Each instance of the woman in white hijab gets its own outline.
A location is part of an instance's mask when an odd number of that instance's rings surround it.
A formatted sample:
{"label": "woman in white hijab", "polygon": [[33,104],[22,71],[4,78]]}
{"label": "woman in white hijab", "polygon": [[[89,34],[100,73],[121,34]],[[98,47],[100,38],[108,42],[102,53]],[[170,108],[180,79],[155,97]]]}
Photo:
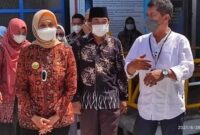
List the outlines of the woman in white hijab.
{"label": "woman in white hijab", "polygon": [[65,34],[66,34],[65,31],[64,27],[61,25],[57,25],[57,29],[56,36],[59,41],[64,43],[65,45],[69,45],[68,44]]}
{"label": "woman in white hijab", "polygon": [[18,99],[19,113],[20,135],[38,135],[38,131],[40,134],[57,135],[68,135],[69,126],[74,120],[74,116],[72,110],[71,100],[76,92],[77,86],[77,77],[76,64],[73,53],[71,48],[65,45],[56,39],[57,21],[56,17],[51,11],[47,10],[40,10],[34,15],[33,20],[32,27],[33,33],[36,39],[30,46],[25,49],[20,53],[19,62],[17,70],[17,74],[16,91]]}

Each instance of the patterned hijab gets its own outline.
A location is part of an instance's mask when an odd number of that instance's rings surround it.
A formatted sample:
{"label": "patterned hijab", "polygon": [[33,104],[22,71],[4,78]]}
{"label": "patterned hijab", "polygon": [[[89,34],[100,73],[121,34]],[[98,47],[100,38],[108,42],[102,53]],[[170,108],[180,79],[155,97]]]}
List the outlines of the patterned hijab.
{"label": "patterned hijab", "polygon": [[5,65],[4,65],[6,70],[4,74],[1,76],[3,76],[2,79],[3,80],[6,82],[5,86],[3,86],[4,89],[8,91],[10,95],[14,94],[14,87],[16,76],[17,62],[19,57],[20,51],[23,48],[29,45],[30,43],[30,42],[26,40],[20,44],[16,43],[13,39],[13,35],[17,35],[20,30],[24,28],[27,33],[27,27],[24,21],[20,19],[16,18],[12,19],[11,19],[9,23],[7,33],[4,35],[1,46],[3,48],[4,52],[3,60],[4,58],[5,60]]}
{"label": "patterned hijab", "polygon": [[56,38],[50,41],[44,41],[41,39],[39,37],[37,33],[37,31],[39,28],[39,24],[41,20],[51,20],[53,23],[56,29],[57,25],[57,20],[55,14],[48,10],[41,10],[36,13],[35,14],[33,18],[32,25],[32,30],[34,35],[36,39],[32,44],[38,45],[44,48],[51,48],[61,43],[62,42],[58,42],[60,41],[56,39]]}

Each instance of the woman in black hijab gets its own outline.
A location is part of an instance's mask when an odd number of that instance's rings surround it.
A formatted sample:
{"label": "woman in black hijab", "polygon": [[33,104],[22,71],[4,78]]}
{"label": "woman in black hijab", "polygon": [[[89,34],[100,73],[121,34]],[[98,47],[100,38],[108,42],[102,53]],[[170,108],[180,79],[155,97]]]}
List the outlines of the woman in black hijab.
{"label": "woman in black hijab", "polygon": [[118,38],[119,38],[123,46],[124,52],[127,53],[136,39],[138,37],[142,35],[143,34],[136,29],[135,20],[131,17],[127,17],[126,21],[125,22],[125,26],[123,31],[122,31],[118,34]]}

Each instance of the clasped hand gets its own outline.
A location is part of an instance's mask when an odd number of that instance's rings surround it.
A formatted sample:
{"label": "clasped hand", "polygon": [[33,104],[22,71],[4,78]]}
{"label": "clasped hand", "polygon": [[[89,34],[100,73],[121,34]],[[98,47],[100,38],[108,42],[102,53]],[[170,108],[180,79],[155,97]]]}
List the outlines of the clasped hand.
{"label": "clasped hand", "polygon": [[34,123],[39,129],[39,135],[43,135],[49,132],[51,132],[54,126],[58,121],[59,120],[59,116],[57,114],[47,119],[39,116],[34,115],[32,118],[32,120]]}

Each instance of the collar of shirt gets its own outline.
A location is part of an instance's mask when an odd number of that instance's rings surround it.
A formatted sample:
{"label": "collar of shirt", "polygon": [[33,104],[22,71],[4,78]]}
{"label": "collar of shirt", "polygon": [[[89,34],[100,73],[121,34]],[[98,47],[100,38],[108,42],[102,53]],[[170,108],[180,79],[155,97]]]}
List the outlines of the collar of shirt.
{"label": "collar of shirt", "polygon": [[165,41],[169,34],[170,34],[171,30],[169,31],[168,32],[160,41],[160,42],[157,43],[157,42],[152,32],[150,35],[150,40],[152,47],[153,50],[156,50],[161,48],[161,46]]}
{"label": "collar of shirt", "polygon": [[[104,45],[108,45],[111,41],[111,36],[107,34],[105,37],[105,40],[100,44],[99,45],[100,46]],[[99,44],[96,43],[94,35],[91,33],[88,35],[88,42],[92,42],[96,44],[97,45]]]}

